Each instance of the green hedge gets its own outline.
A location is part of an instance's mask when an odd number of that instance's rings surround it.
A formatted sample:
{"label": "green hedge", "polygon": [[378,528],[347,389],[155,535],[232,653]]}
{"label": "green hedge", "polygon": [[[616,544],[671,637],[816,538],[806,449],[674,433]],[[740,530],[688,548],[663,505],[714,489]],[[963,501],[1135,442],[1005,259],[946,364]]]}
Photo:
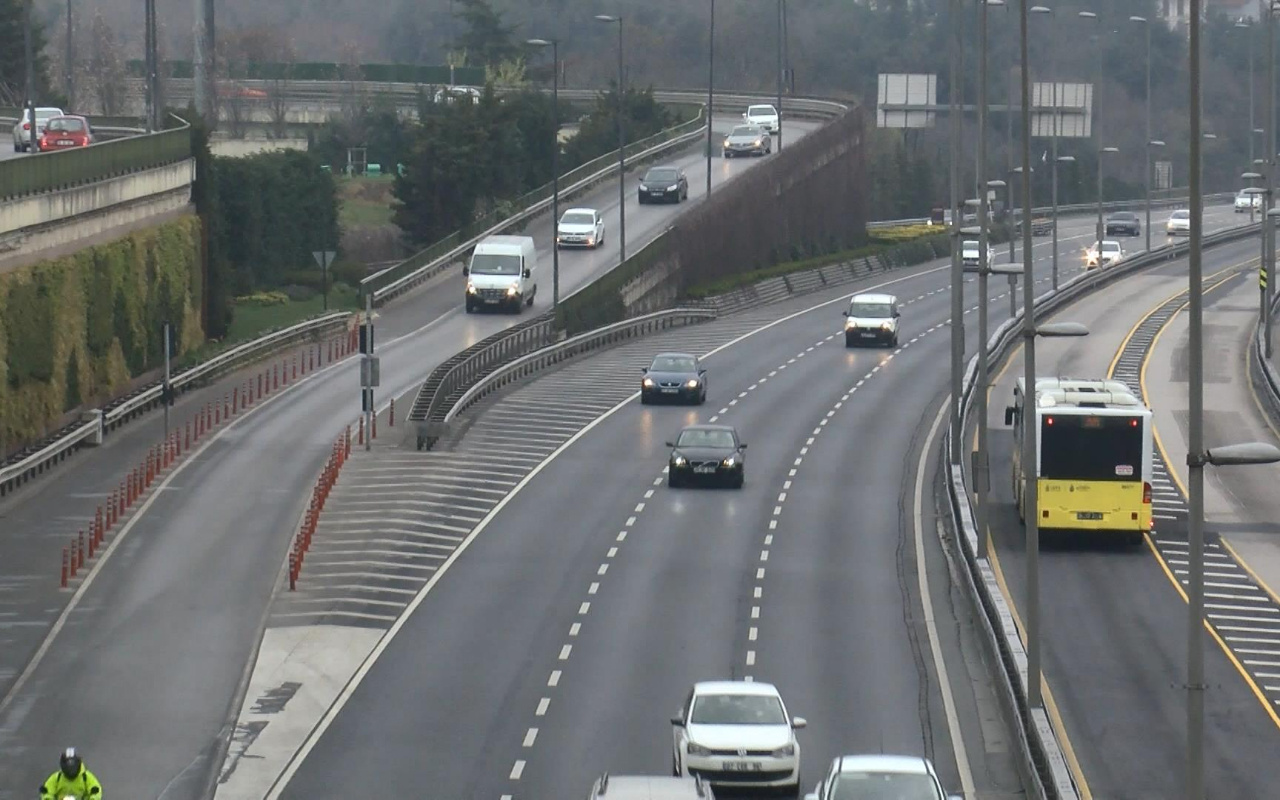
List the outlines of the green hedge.
{"label": "green hedge", "polygon": [[65,256],[0,274],[0,443],[4,450],[47,434],[65,413],[83,404],[101,404],[127,389],[130,379],[161,364],[163,360],[162,322],[167,319],[174,325],[177,355],[202,345],[203,337],[198,310],[201,306],[200,220],[191,216]]}

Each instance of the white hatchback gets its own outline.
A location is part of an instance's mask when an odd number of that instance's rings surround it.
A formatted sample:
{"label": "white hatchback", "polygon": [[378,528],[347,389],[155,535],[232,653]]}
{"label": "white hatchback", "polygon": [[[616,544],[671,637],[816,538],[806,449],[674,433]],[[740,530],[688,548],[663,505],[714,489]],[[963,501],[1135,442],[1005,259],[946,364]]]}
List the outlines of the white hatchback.
{"label": "white hatchback", "polygon": [[1181,235],[1189,235],[1191,228],[1190,211],[1183,209],[1173,211],[1166,225],[1166,231],[1168,236]]}
{"label": "white hatchback", "polygon": [[780,789],[791,795],[798,794],[800,778],[800,750],[794,731],[806,727],[804,718],[790,718],[776,687],[768,683],[737,681],[697,682],[690,691],[678,715],[673,718],[673,773],[679,777],[698,776],[712,785]]}
{"label": "white hatchback", "polygon": [[[14,152],[23,152],[31,150],[31,136],[30,109],[24,109],[22,117],[12,128]],[[37,142],[44,133],[48,121],[53,118],[64,116],[63,110],[55,107],[35,107],[36,138]]]}
{"label": "white hatchback", "polygon": [[773,105],[767,104],[751,105],[743,115],[743,119],[746,124],[758,126],[771,133],[778,133],[780,125],[780,119],[778,111]]}
{"label": "white hatchback", "polygon": [[601,215],[595,208],[571,208],[564,213],[558,222],[556,232],[556,248],[580,246],[596,249],[604,243],[605,225]]}

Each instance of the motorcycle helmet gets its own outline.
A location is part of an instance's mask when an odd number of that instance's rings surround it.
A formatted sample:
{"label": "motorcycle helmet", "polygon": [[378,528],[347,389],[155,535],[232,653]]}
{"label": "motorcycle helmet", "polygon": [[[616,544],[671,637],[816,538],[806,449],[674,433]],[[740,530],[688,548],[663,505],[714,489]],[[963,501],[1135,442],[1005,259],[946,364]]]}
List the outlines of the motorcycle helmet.
{"label": "motorcycle helmet", "polygon": [[77,754],[75,748],[67,748],[61,756],[60,761],[61,770],[64,776],[69,779],[73,779],[79,776],[82,768],[82,760]]}

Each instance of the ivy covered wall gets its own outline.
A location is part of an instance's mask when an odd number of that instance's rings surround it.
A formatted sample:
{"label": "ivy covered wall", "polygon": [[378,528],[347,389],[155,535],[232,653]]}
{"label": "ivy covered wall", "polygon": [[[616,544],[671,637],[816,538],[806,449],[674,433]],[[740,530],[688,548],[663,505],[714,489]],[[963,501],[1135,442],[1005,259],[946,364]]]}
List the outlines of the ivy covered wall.
{"label": "ivy covered wall", "polygon": [[59,258],[0,274],[0,454],[55,430],[64,414],[83,404],[95,407],[127,390],[131,379],[163,364],[163,321],[171,321],[175,334],[175,357],[200,346],[204,342],[199,313],[203,299],[200,255],[201,225],[198,216],[187,217]]}

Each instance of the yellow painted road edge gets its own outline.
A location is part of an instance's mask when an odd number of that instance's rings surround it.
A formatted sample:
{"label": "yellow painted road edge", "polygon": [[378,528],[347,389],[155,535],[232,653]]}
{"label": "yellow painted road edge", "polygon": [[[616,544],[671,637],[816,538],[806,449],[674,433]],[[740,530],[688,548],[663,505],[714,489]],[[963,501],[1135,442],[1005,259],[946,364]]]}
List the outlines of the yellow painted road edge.
{"label": "yellow painted road edge", "polygon": [[[1280,729],[1280,716],[1256,682],[1210,622],[1206,619],[1201,623],[1243,679],[1275,725]],[[1151,354],[1155,351],[1161,336],[1188,305],[1183,304],[1158,330],[1143,358],[1139,376],[1139,387],[1145,403],[1148,394],[1146,388],[1146,376]],[[1185,603],[1189,603],[1189,598],[1175,574],[1150,537],[1146,536],[1144,542],[1155,557],[1165,575]],[[1152,429],[1154,442],[1169,470],[1170,475],[1185,499],[1188,495],[1187,489],[1162,443],[1153,420]],[[1275,600],[1276,595],[1253,571],[1223,539],[1223,544],[1239,565]],[[1232,275],[1204,288],[1205,293],[1224,285],[1237,275]],[[1227,269],[1241,268],[1253,264],[1252,260]],[[1124,349],[1133,333],[1121,344],[1120,350]],[[1213,278],[1223,274],[1224,270],[1208,277]]]}

